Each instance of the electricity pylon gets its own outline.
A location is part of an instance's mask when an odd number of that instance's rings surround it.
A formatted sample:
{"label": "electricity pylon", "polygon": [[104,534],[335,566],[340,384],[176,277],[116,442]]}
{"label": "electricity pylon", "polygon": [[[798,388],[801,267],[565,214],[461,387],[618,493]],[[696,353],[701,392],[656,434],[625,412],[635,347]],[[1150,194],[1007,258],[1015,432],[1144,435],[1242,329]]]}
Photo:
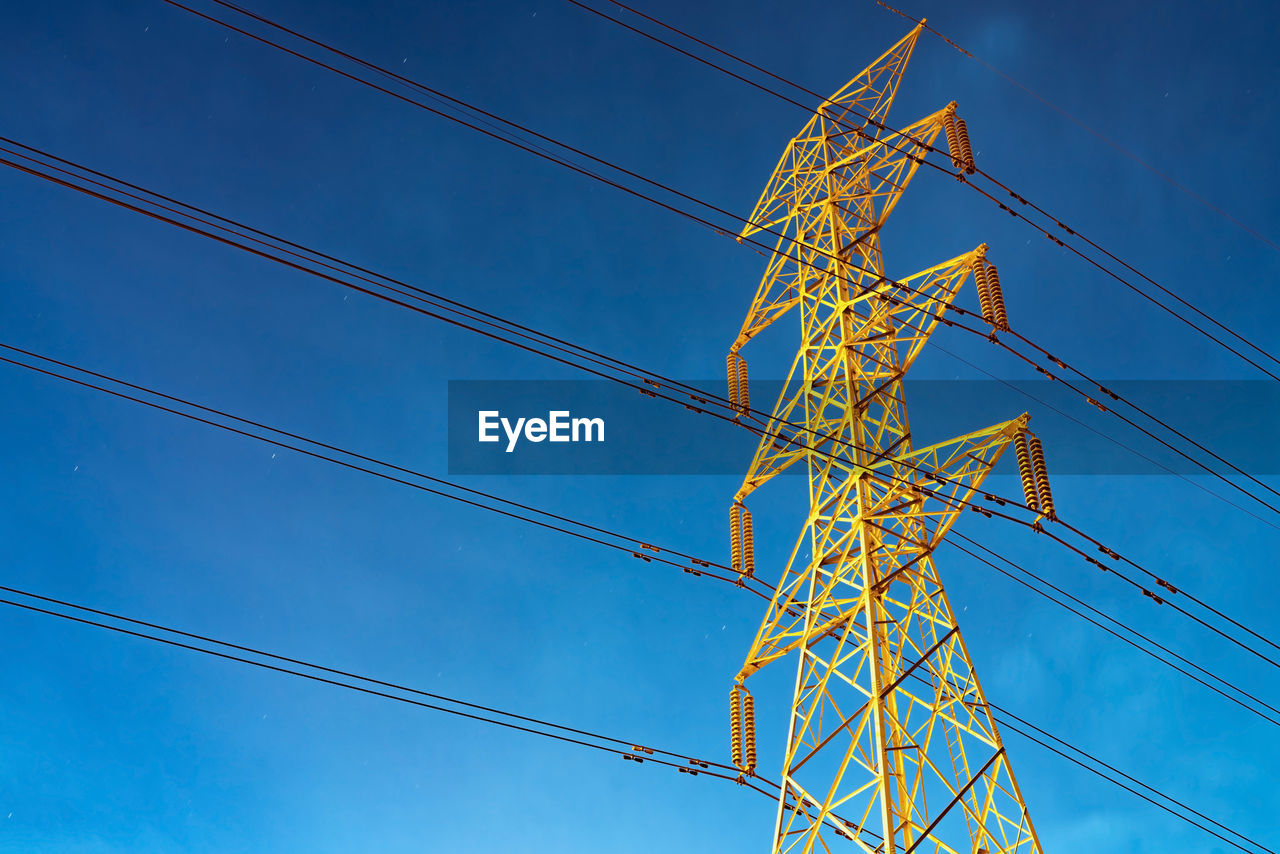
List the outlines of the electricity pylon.
{"label": "electricity pylon", "polygon": [[732,690],[733,759],[745,776],[756,768],[754,701],[744,683],[753,673],[795,652],[798,656],[773,846],[773,851],[828,851],[842,836],[860,850],[897,854],[926,851],[1040,854],[1040,845],[932,558],[933,552],[1008,445],[1015,442],[1030,507],[1054,515],[1039,442],[1026,437],[1028,415],[925,448],[912,448],[902,379],[966,279],[972,274],[991,333],[1008,328],[996,271],[985,259],[986,245],[898,282],[886,279],[878,234],[935,139],[944,133],[957,170],[973,171],[967,131],[951,105],[897,133],[882,126],[922,24],[826,101],[787,147],[741,237],[767,229],[783,233],[728,358],[730,394],[744,418],[752,419],[740,347],[792,308],[799,308],[802,343],[730,515],[735,567],[744,575],[754,572],[751,519],[742,501],[763,483],[802,459],[808,467],[810,505],[807,521]]}

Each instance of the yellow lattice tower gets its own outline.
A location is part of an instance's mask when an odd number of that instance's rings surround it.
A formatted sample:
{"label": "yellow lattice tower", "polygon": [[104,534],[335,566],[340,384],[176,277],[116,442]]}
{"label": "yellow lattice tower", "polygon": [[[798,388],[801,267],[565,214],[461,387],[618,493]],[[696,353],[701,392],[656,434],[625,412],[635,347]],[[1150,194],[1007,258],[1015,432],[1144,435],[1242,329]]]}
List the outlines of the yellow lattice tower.
{"label": "yellow lattice tower", "polygon": [[[754,703],[744,681],[759,669],[794,653],[799,658],[782,774],[773,851],[825,851],[843,839],[866,852],[1041,852],[1041,848],[934,564],[932,553],[1007,446],[1015,441],[1024,456],[1028,415],[930,447],[912,449],[902,379],[967,276],[974,275],[985,317],[994,330],[1007,329],[999,283],[982,247],[895,283],[885,277],[878,234],[930,145],[945,133],[957,169],[973,170],[967,132],[953,104],[897,133],[881,127],[921,28],[917,28],[823,104],[787,147],[742,237],[767,229],[783,233],[728,360],[731,394],[749,419],[745,364],[738,351],[751,337],[792,308],[800,309],[802,344],[731,512],[734,565],[743,574],[753,573],[751,517],[742,502],[756,487],[801,459],[809,466],[809,517],[732,690],[733,755],[744,775],[755,772]],[[1037,486],[1030,455],[1021,472]]]}

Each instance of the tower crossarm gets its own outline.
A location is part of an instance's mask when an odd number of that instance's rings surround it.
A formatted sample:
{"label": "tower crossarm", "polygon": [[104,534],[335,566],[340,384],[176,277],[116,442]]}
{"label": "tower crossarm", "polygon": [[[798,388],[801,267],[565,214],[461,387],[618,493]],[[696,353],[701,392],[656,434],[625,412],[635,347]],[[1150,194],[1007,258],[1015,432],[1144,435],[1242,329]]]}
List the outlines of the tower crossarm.
{"label": "tower crossarm", "polygon": [[787,222],[796,208],[801,207],[813,189],[814,180],[823,176],[830,159],[830,146],[834,144],[837,151],[864,135],[875,136],[876,124],[884,124],[902,75],[922,28],[918,26],[819,106],[804,127],[786,146],[741,236],[746,237],[763,229]]}
{"label": "tower crossarm", "polygon": [[[865,547],[859,532],[864,525],[875,533],[872,555],[884,571],[879,583],[886,587],[932,553],[1009,445],[1028,426],[1029,414],[1018,418],[869,465],[850,478],[838,477],[828,503],[814,507],[805,530],[793,551],[786,576],[776,590],[738,676],[739,681],[803,646],[810,646],[839,631],[844,621],[860,613],[856,607],[858,594],[837,569],[858,559]],[[817,541],[821,552],[806,565],[796,561],[802,545],[813,529],[823,532]],[[848,526],[822,523],[852,515],[854,521]],[[872,497],[858,514],[855,506],[859,494]],[[802,583],[816,572],[812,588]],[[862,479],[861,490],[853,488],[857,479]]]}
{"label": "tower crossarm", "polygon": [[[817,278],[841,272],[854,245],[879,229],[912,179],[928,147],[943,130],[943,120],[954,104],[898,132],[885,130],[883,124],[903,69],[920,30],[918,26],[893,48],[819,107],[801,132],[788,143],[739,239],[765,231],[778,234],[776,245],[731,352],[736,352],[752,337],[798,304]],[[856,206],[846,203],[856,196]]]}
{"label": "tower crossarm", "polygon": [[927,533],[929,549],[937,546],[979,489],[982,482],[1017,436],[1026,431],[1030,416],[1025,413],[1015,419],[919,449],[870,468],[877,473],[892,471],[894,475],[907,474],[919,483],[926,485],[914,515]]}
{"label": "tower crossarm", "polygon": [[[774,220],[751,220],[739,237],[746,237],[763,230],[778,233],[775,247],[740,331],[731,348],[735,352],[759,332],[784,315],[826,276],[850,276],[851,250],[863,237],[880,230],[917,171],[926,148],[940,134],[944,115],[955,107],[951,105],[901,133],[860,146],[844,146],[829,137],[819,141],[799,160],[789,181],[783,185],[791,197],[771,206],[777,215]],[[856,196],[860,202],[854,207],[845,201]],[[789,150],[799,142],[793,139]]]}
{"label": "tower crossarm", "polygon": [[[970,252],[941,263],[895,283],[883,281],[866,288],[849,300],[837,303],[813,334],[815,339],[827,338],[845,316],[857,325],[849,343],[824,351],[807,346],[798,351],[780,392],[741,487],[735,497],[737,502],[811,452],[831,444],[831,437],[850,436],[846,419],[859,416],[882,395],[897,393],[896,382],[918,357],[977,261],[987,251],[984,244]],[[843,375],[850,356],[871,364],[879,362],[883,370],[864,372],[856,401],[848,401]],[[796,425],[806,420],[808,411],[833,413],[832,422],[822,434]],[[856,470],[845,457],[834,462],[851,473]],[[806,356],[813,360],[807,375],[803,364]]]}

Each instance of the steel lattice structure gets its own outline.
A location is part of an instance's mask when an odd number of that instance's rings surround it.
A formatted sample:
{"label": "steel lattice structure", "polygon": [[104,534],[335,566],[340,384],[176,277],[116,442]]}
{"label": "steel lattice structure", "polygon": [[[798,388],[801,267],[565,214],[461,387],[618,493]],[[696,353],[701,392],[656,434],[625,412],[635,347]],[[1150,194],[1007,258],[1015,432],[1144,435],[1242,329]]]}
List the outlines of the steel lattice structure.
{"label": "steel lattice structure", "polygon": [[[805,526],[733,687],[733,758],[745,775],[755,771],[754,702],[744,683],[756,671],[796,652],[798,664],[785,750],[773,851],[824,851],[837,844],[890,854],[926,851],[1040,854],[1041,847],[935,566],[933,552],[1004,450],[1014,442],[1025,461],[1028,415],[925,448],[913,448],[902,379],[966,279],[973,274],[992,330],[1007,328],[998,281],[982,247],[902,280],[890,281],[884,272],[879,233],[933,141],[945,134],[957,168],[973,169],[966,131],[953,104],[897,133],[883,126],[922,24],[821,105],[803,130],[789,143],[742,236],[768,229],[782,234],[729,358],[730,393],[748,418],[745,363],[737,353],[750,338],[794,307],[799,310],[802,343],[732,510],[734,560],[741,573],[753,573],[750,516],[742,502],[758,486],[800,460],[808,466],[810,508]],[[1034,497],[1036,473],[1024,463],[1022,474]]]}

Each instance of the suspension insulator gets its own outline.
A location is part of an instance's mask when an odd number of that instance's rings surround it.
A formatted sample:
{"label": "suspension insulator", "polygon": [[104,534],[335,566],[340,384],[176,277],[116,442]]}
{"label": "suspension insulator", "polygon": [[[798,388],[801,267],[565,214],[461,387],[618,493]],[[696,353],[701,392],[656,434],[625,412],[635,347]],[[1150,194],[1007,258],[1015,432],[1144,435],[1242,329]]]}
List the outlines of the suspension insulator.
{"label": "suspension insulator", "polygon": [[961,158],[961,164],[966,174],[973,174],[976,170],[974,159],[966,124],[962,118],[955,116],[955,122]]}
{"label": "suspension insulator", "polygon": [[1035,473],[1041,509],[1045,516],[1051,518],[1056,518],[1042,445],[1038,437],[1030,437],[1030,450],[1032,465]]}
{"label": "suspension insulator", "polygon": [[749,509],[742,506],[742,546],[741,563],[743,573],[749,577],[754,575],[754,547],[752,518]]}
{"label": "suspension insulator", "polygon": [[736,684],[731,691],[731,757],[736,768],[743,769],[741,704],[740,689]]}
{"label": "suspension insulator", "polygon": [[972,269],[978,294],[983,320],[990,325],[995,326],[995,317],[991,300],[989,283],[987,275],[987,270],[985,262],[982,258],[977,258]]}
{"label": "suspension insulator", "polygon": [[745,414],[750,408],[748,374],[748,370],[746,361],[743,357],[737,356],[737,379],[740,410],[739,411]]}
{"label": "suspension insulator", "polygon": [[950,110],[944,114],[943,123],[949,152],[954,168],[962,169],[964,164],[961,158],[958,129],[954,112]]}
{"label": "suspension insulator", "polygon": [[987,264],[986,274],[993,313],[994,324],[999,330],[1010,331],[1008,319],[997,269],[994,265]]}
{"label": "suspension insulator", "polygon": [[739,403],[738,380],[736,361],[738,357],[733,352],[726,355],[726,363],[728,387],[728,396],[732,407],[737,411]]}
{"label": "suspension insulator", "polygon": [[1026,434],[1019,433],[1015,440],[1015,446],[1020,476],[1026,504],[1034,512],[1039,512],[1039,504],[1036,486],[1036,481],[1032,465]]}
{"label": "suspension insulator", "polygon": [[741,505],[735,502],[731,505],[730,516],[731,550],[731,564],[735,572],[742,573],[741,556],[741,550],[742,531],[740,510]]}
{"label": "suspension insulator", "polygon": [[748,692],[744,692],[743,703],[744,744],[745,760],[744,770],[748,773],[752,773],[757,765],[754,707],[754,701],[752,695]]}

